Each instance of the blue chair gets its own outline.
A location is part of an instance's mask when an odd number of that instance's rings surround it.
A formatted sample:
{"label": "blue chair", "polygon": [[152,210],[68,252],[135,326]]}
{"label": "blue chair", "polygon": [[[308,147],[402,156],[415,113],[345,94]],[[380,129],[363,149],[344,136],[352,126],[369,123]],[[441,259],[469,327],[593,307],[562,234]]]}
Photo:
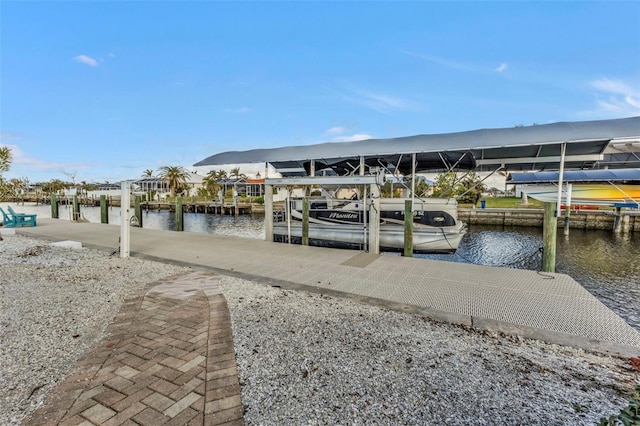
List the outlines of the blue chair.
{"label": "blue chair", "polygon": [[18,227],[27,226],[36,227],[36,214],[17,213],[13,210],[11,206],[7,206],[10,214],[10,217],[13,222],[13,227]]}
{"label": "blue chair", "polygon": [[15,226],[15,222],[13,217],[9,216],[0,206],[0,212],[2,215],[3,220],[2,221],[3,227],[5,227],[10,228]]}

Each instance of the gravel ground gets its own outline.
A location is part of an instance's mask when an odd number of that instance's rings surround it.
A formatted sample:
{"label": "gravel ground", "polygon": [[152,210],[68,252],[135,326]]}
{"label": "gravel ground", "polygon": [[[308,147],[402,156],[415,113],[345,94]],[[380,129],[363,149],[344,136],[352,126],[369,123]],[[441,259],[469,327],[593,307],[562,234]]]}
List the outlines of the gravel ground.
{"label": "gravel ground", "polygon": [[189,269],[133,258],[123,259],[104,252],[85,248],[75,249],[51,247],[48,242],[16,235],[3,237],[0,248],[0,425],[14,425],[41,404],[49,391],[70,373],[76,360],[95,342],[101,338],[105,329],[119,311],[122,302],[127,295],[144,287],[149,283],[164,277],[184,272]]}
{"label": "gravel ground", "polygon": [[[640,382],[640,373],[626,360],[560,346],[437,323],[419,317],[321,295],[295,292],[225,276],[221,284],[231,312],[246,424],[511,424],[594,424],[602,416],[614,414],[626,405],[635,384]],[[122,259],[97,250],[52,248],[46,242],[20,236],[5,236],[0,245],[0,424],[17,425],[26,414],[41,404],[48,391],[71,371],[74,361],[99,338],[127,295],[160,278],[189,271],[184,268],[134,258]]]}

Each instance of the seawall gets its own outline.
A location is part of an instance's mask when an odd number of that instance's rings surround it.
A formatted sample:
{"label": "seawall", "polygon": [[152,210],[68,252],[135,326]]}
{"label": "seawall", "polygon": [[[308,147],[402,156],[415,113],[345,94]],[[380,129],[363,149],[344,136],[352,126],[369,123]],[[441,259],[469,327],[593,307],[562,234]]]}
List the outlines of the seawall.
{"label": "seawall", "polygon": [[[504,208],[490,208],[484,209],[458,208],[459,219],[470,225],[526,226],[543,227],[544,209]],[[616,219],[616,212],[603,210],[570,210],[569,228],[584,229],[613,230]],[[621,232],[640,232],[640,212],[636,210],[623,210],[620,214]],[[558,218],[558,228],[564,227],[564,210],[563,216]]]}

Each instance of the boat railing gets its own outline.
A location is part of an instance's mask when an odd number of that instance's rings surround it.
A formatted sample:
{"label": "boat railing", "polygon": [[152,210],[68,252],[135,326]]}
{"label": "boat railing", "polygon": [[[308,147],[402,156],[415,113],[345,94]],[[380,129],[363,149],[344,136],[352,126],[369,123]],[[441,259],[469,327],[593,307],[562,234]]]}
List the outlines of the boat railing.
{"label": "boat railing", "polygon": [[274,210],[273,213],[273,221],[274,223],[283,222],[286,220],[286,212],[282,210]]}

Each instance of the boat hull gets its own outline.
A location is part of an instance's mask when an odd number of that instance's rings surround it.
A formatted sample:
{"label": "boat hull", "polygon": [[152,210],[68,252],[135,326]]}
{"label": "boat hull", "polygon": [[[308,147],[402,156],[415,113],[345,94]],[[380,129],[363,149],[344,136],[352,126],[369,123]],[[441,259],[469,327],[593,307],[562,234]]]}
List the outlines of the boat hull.
{"label": "boat hull", "polygon": [[[574,183],[572,187],[571,200],[572,205],[613,206],[617,204],[637,204],[640,199],[640,185],[621,184],[617,185],[605,184],[576,184]],[[553,203],[557,202],[558,194],[558,189],[557,185],[523,185],[522,190],[530,197],[540,201]],[[566,204],[566,191],[561,191],[561,202]]]}

